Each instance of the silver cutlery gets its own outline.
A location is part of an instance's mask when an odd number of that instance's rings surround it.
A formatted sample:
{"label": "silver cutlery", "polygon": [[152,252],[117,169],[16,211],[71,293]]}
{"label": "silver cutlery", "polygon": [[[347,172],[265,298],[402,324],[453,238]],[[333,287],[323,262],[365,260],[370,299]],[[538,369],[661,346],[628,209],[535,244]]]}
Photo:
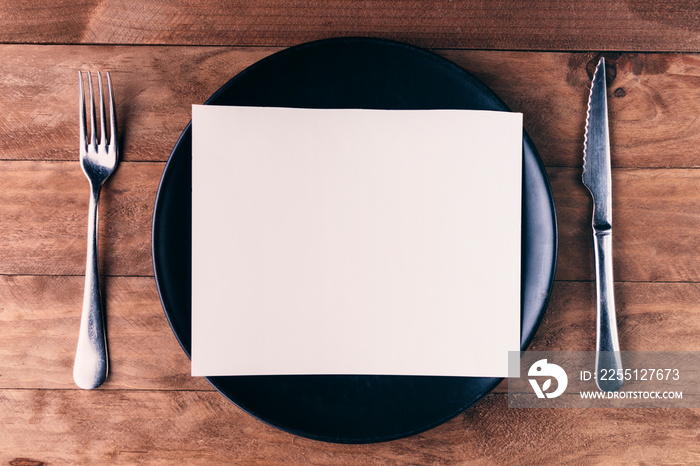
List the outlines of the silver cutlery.
{"label": "silver cutlery", "polygon": [[107,80],[109,105],[109,135],[106,130],[106,116],[101,72],[97,76],[100,117],[100,127],[99,142],[96,130],[96,113],[91,72],[87,72],[87,76],[91,121],[89,138],[87,133],[83,73],[79,71],[80,159],[81,167],[89,181],[91,192],[89,205],[88,240],[85,285],[81,322],[73,374],[75,383],[82,389],[95,389],[104,383],[108,372],[108,358],[104,319],[105,319],[98,270],[98,240],[97,235],[98,207],[101,188],[107,179],[115,170],[118,160],[118,141],[113,92],[110,74],[106,74]]}
{"label": "silver cutlery", "polygon": [[612,237],[612,207],[611,168],[605,66],[605,59],[601,58],[593,75],[588,106],[584,144],[583,183],[593,196],[593,217],[592,221],[596,278],[597,324],[595,373],[597,386],[604,391],[618,391],[622,386],[622,368],[618,338],[613,282]]}

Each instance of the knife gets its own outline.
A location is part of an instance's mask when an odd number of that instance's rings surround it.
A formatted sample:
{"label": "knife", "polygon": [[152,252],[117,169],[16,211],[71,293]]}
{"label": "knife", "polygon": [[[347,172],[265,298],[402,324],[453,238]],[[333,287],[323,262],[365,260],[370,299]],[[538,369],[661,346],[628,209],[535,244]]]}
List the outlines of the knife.
{"label": "knife", "polygon": [[597,302],[596,333],[596,360],[595,364],[596,384],[600,390],[609,392],[619,390],[622,386],[623,380],[615,308],[613,280],[612,243],[612,212],[611,165],[606,87],[605,60],[601,58],[593,75],[588,105],[584,143],[583,183],[590,192],[593,199],[593,218],[592,222],[596,276],[596,298]]}

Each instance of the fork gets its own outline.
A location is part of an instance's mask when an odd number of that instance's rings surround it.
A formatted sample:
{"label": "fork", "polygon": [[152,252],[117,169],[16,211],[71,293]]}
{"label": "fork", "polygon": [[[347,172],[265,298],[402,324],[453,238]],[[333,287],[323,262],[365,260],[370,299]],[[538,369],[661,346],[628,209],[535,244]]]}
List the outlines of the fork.
{"label": "fork", "polygon": [[100,128],[99,143],[96,132],[96,113],[91,72],[87,71],[87,75],[91,121],[89,139],[87,134],[83,73],[79,71],[80,159],[81,167],[89,181],[91,192],[89,207],[87,256],[85,286],[79,336],[73,372],[74,381],[82,389],[95,389],[104,383],[108,372],[108,362],[107,345],[104,321],[105,319],[98,272],[98,242],[97,237],[98,207],[101,188],[107,179],[115,170],[118,159],[118,142],[114,99],[110,74],[106,73],[108,88],[110,131],[107,139],[105,107],[103,93],[102,76],[98,71],[98,82],[100,117]]}

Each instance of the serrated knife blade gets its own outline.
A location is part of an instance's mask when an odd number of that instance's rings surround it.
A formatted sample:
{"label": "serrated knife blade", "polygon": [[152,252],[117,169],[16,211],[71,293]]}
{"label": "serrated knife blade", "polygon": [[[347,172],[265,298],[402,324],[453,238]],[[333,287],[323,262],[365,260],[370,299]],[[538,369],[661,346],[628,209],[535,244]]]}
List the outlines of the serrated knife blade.
{"label": "serrated knife blade", "polygon": [[592,222],[596,279],[596,383],[602,391],[618,391],[622,386],[622,370],[615,309],[612,252],[612,193],[610,143],[609,136],[605,59],[601,57],[593,75],[588,104],[584,141],[583,174],[583,183],[591,193],[593,200],[593,218]]}

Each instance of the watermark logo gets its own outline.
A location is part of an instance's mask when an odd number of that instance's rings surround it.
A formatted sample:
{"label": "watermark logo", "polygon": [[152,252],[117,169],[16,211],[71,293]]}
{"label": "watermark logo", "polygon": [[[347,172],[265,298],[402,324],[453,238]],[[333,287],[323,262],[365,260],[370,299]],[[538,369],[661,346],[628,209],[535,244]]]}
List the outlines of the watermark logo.
{"label": "watermark logo", "polygon": [[[566,372],[559,366],[555,364],[547,362],[547,359],[541,359],[532,364],[528,372],[528,377],[548,377],[543,383],[541,388],[536,379],[532,378],[528,379],[538,398],[555,398],[561,395],[566,389],[568,382],[568,378]],[[557,381],[556,391],[548,392],[552,384],[552,377]]]}
{"label": "watermark logo", "polygon": [[[509,353],[508,408],[700,408],[700,351],[660,352],[642,352],[634,351],[620,352],[619,357],[622,364],[612,368],[596,368],[596,358],[600,355],[595,351],[521,351]],[[596,385],[601,382],[607,384],[613,383],[618,387],[622,384],[622,390],[607,391]]]}

